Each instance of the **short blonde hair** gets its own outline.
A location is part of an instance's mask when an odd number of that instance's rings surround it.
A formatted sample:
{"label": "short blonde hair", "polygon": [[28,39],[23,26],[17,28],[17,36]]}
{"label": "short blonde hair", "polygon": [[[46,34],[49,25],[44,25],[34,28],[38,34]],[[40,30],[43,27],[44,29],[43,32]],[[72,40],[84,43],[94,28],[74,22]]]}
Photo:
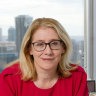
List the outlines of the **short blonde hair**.
{"label": "short blonde hair", "polygon": [[35,81],[37,79],[37,75],[34,65],[34,60],[33,56],[31,56],[29,52],[31,44],[32,37],[35,31],[39,29],[38,28],[42,27],[49,28],[53,28],[57,33],[61,39],[64,43],[65,52],[66,53],[62,54],[61,59],[58,65],[57,70],[59,77],[67,77],[71,75],[72,74],[68,71],[75,69],[70,65],[70,57],[72,50],[72,44],[71,40],[69,36],[62,25],[56,20],[51,18],[39,18],[33,21],[33,22],[25,34],[25,35],[22,42],[20,53],[20,59],[19,57],[21,71],[22,73],[22,79],[25,80],[30,80]]}

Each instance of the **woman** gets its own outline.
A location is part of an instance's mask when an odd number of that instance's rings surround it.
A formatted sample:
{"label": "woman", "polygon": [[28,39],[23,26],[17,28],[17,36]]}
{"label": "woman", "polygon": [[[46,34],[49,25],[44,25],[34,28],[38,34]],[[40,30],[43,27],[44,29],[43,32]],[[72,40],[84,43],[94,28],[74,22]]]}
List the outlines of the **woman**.
{"label": "woman", "polygon": [[35,20],[34,20],[32,24],[26,33],[22,42],[20,54],[20,59],[15,62],[14,62],[1,73],[0,78],[0,96],[88,96],[88,90],[86,81],[87,77],[85,72],[84,71],[81,67],[74,64],[74,65],[69,62],[72,49],[72,44],[70,38],[65,30],[59,22],[53,19],[49,18],[39,18]]}

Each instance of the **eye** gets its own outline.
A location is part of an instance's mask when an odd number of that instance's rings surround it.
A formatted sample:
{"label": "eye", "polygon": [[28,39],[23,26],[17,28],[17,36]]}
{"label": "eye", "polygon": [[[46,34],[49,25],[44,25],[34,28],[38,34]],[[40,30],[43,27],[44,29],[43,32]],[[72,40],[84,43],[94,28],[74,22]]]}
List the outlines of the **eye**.
{"label": "eye", "polygon": [[44,46],[44,43],[42,42],[39,42],[35,43],[35,46]]}
{"label": "eye", "polygon": [[60,43],[58,41],[53,41],[52,40],[51,45],[54,45],[56,46]]}

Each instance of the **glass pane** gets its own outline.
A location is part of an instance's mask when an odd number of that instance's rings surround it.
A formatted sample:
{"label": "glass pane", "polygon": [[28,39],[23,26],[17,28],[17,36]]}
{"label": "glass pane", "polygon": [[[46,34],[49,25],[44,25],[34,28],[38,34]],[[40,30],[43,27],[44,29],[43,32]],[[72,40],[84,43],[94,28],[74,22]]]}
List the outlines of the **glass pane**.
{"label": "glass pane", "polygon": [[21,46],[22,39],[26,31],[34,19],[38,18],[39,17],[48,17],[53,18],[59,21],[65,28],[70,36],[71,36],[73,45],[73,52],[72,59],[71,59],[74,63],[78,61],[80,61],[81,66],[83,66],[84,62],[84,0],[1,0],[0,3],[0,68],[1,72],[2,70],[6,64],[18,58],[20,49],[20,44]]}

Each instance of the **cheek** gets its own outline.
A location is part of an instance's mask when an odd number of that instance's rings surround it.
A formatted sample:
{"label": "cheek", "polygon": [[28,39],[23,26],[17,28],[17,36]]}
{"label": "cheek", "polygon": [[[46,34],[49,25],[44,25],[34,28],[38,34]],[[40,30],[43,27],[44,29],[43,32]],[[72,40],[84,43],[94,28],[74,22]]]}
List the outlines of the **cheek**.
{"label": "cheek", "polygon": [[61,59],[62,52],[60,51],[58,51],[53,54],[55,54],[55,58],[59,60]]}
{"label": "cheek", "polygon": [[41,53],[34,51],[33,54],[32,54],[34,59],[36,59],[41,58],[39,57],[43,54],[40,52]]}
{"label": "cheek", "polygon": [[39,52],[35,51],[33,47],[31,47],[29,51],[30,55],[33,55],[33,57],[37,56],[36,57],[41,55],[41,52]]}
{"label": "cheek", "polygon": [[64,50],[62,48],[61,50],[55,51],[54,55],[55,53],[57,56],[61,56],[64,52]]}

